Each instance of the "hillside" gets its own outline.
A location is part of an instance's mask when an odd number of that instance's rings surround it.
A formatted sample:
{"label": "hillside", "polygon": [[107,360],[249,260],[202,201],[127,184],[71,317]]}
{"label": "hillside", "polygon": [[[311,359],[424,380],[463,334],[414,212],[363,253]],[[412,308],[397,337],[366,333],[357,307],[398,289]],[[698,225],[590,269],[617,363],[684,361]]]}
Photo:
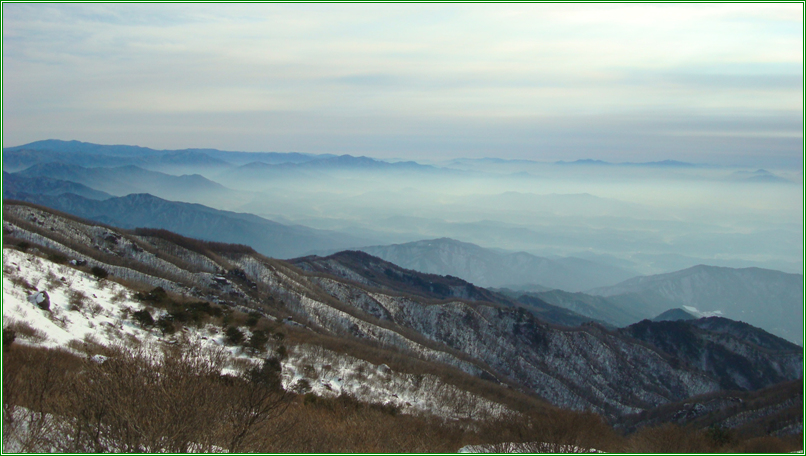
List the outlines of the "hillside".
{"label": "hillside", "polygon": [[251,245],[260,253],[277,258],[289,258],[304,254],[313,249],[343,248],[361,244],[364,240],[339,233],[298,226],[288,226],[252,215],[218,210],[198,204],[185,203],[165,200],[148,194],[135,194],[98,201],[67,193],[60,196],[13,194],[13,198],[46,206],[81,217],[112,225],[130,229],[140,227],[165,229],[184,235],[206,240]]}
{"label": "hillside", "polygon": [[[383,291],[333,276],[312,275],[288,264],[267,259],[246,248],[218,248],[156,231],[133,233],[101,227],[57,215],[48,210],[7,202],[4,208],[4,231],[8,243],[26,242],[45,245],[65,256],[105,268],[113,276],[221,305],[260,309],[279,318],[289,316],[315,333],[376,344],[430,362],[450,366],[468,374],[521,388],[564,408],[594,410],[609,417],[651,408],[695,395],[721,390],[719,377],[624,334],[608,331],[595,324],[574,328],[555,327],[536,319],[524,309],[502,306],[494,303],[451,299],[435,301],[405,292],[408,281],[401,279],[396,287],[392,276]],[[764,359],[753,345],[741,345],[741,350],[719,345],[751,369],[761,368],[765,359],[776,359],[786,379],[802,362],[802,353],[793,354],[788,351],[765,352]],[[217,276],[229,270],[220,280]]]}
{"label": "hillside", "polygon": [[607,284],[613,284],[636,275],[614,266],[598,264],[592,261],[575,258],[567,258],[554,260],[535,256],[524,252],[512,253],[503,253],[447,238],[441,238],[394,245],[364,247],[360,250],[407,268],[431,274],[451,275],[462,278],[480,286],[491,287],[498,287],[533,284],[570,291],[581,291]]}
{"label": "hillside", "polygon": [[55,196],[66,193],[70,193],[90,199],[100,200],[112,197],[113,195],[93,189],[84,185],[73,182],[45,177],[31,178],[22,177],[16,174],[11,174],[4,171],[2,184],[4,199],[15,199],[16,196],[22,194],[37,194]]}
{"label": "hillside", "polygon": [[688,311],[702,316],[717,315],[746,322],[788,340],[803,345],[803,275],[758,268],[746,268],[738,269],[700,265],[672,273],[633,278],[613,286],[594,289],[587,293],[605,297],[626,309],[645,318],[651,318],[671,308],[680,307]]}
{"label": "hillside", "polygon": [[624,309],[617,304],[606,298],[599,296],[594,296],[582,293],[571,293],[560,290],[545,291],[528,293],[528,295],[536,297],[554,305],[567,309],[588,317],[600,320],[617,327],[623,327],[641,320],[639,316]]}
{"label": "hillside", "polygon": [[668,310],[653,318],[652,317],[652,321],[668,321],[689,320],[693,320],[697,318],[690,313],[678,308]]}
{"label": "hillside", "polygon": [[619,330],[623,334],[648,343],[680,362],[706,372],[717,379],[724,390],[755,390],[765,388],[781,382],[803,377],[802,348],[752,326],[717,317],[705,319],[651,322],[646,320]]}
{"label": "hillside", "polygon": [[429,299],[440,300],[457,299],[493,303],[508,307],[522,307],[544,322],[565,326],[576,326],[596,320],[548,303],[538,298],[511,299],[504,295],[478,287],[457,277],[423,273],[402,268],[394,264],[360,251],[344,251],[325,257],[312,256],[290,260],[292,264],[308,272],[330,275],[357,282],[362,285],[395,293],[403,292]]}
{"label": "hillside", "polygon": [[81,166],[58,163],[44,163],[35,165],[13,174],[23,178],[45,178],[56,179],[78,183],[117,196],[122,196],[133,193],[149,193],[162,197],[170,197],[193,202],[200,202],[213,198],[220,198],[235,193],[230,190],[197,174],[176,176],[143,169],[133,165],[107,168],[103,167],[87,168]]}

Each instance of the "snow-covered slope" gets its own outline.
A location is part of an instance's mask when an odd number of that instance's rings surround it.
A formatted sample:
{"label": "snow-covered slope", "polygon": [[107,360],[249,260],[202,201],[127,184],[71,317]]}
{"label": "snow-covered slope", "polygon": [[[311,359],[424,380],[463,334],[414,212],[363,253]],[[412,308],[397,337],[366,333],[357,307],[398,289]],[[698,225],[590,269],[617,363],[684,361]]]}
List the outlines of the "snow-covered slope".
{"label": "snow-covered slope", "polygon": [[[113,281],[102,279],[68,265],[54,263],[36,255],[8,248],[3,250],[3,327],[16,329],[16,342],[36,346],[66,349],[83,356],[82,345],[87,343],[105,346],[144,346],[158,352],[161,345],[177,343],[177,338],[192,344],[225,349],[229,358],[224,373],[239,375],[246,365],[257,364],[265,354],[252,354],[240,347],[227,344],[222,328],[209,325],[201,328],[186,327],[177,335],[162,336],[159,330],[142,328],[132,316],[146,307],[143,302],[133,298],[135,291]],[[285,389],[294,390],[302,384],[308,385],[305,391],[321,396],[330,397],[346,394],[365,402],[381,403],[397,407],[404,413],[428,413],[450,419],[499,415],[508,412],[504,406],[469,393],[445,382],[435,375],[394,372],[384,364],[376,365],[360,359],[309,345],[298,345],[289,347],[287,357],[282,360],[282,378]],[[43,291],[47,293],[50,304],[48,311],[41,308],[32,298]]]}

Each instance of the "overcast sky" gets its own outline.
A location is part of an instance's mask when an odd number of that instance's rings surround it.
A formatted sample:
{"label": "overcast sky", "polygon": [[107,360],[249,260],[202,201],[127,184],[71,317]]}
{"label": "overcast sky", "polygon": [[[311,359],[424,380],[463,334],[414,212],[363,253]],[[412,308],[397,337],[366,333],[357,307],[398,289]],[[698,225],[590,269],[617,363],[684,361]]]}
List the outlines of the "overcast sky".
{"label": "overcast sky", "polygon": [[164,5],[154,4],[7,4],[3,5],[3,145],[7,147],[42,139],[72,139],[107,144],[134,144],[162,149],[201,147],[253,151],[290,151],[433,159],[488,156],[542,160],[590,158],[618,161],[686,160],[691,162],[801,167],[803,152],[803,4],[510,4],[401,4],[389,5],[333,4]]}

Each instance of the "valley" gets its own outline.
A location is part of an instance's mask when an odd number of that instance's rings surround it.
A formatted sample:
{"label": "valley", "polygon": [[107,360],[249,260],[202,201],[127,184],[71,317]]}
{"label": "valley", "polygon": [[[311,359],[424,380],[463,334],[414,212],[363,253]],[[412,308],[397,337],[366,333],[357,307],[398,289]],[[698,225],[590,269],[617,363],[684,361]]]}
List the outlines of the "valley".
{"label": "valley", "polygon": [[3,5],[2,246],[2,454],[186,454],[469,454],[804,454],[804,289],[803,2],[509,2],[309,2],[117,3],[5,1]]}
{"label": "valley", "polygon": [[[781,394],[803,380],[803,275],[762,268],[768,259],[750,260],[754,267],[696,266],[670,271],[657,268],[699,259],[677,255],[672,262],[648,262],[649,254],[622,254],[626,237],[652,245],[651,230],[690,230],[695,224],[672,222],[646,204],[584,194],[493,193],[485,196],[442,193],[451,185],[501,184],[494,170],[479,171],[472,161],[457,162],[453,168],[359,157],[269,153],[254,154],[208,150],[160,151],[129,146],[103,146],[74,142],[44,141],[3,151],[9,158],[3,174],[4,357],[13,366],[41,356],[67,366],[57,382],[23,388],[38,371],[18,368],[4,383],[11,395],[3,417],[10,430],[3,449],[18,451],[393,451],[552,451],[665,452],[653,439],[675,435],[678,450],[744,451],[766,438],[778,446],[796,445],[802,435],[802,395]],[[98,427],[54,385],[63,383],[92,396],[93,389],[77,372],[128,369],[162,372],[170,363],[212,380],[195,386],[225,397],[255,398],[256,403],[233,402],[227,420],[203,422],[167,441],[156,427],[127,440],[116,426]],[[338,416],[364,420],[363,429],[385,429],[397,443],[328,437],[305,425],[288,435],[291,423],[340,423]],[[637,229],[604,249],[562,250],[563,242],[581,245],[591,228],[602,242],[627,219]],[[127,402],[125,392],[114,390],[122,402],[97,406],[91,413],[147,415],[154,412]],[[403,187],[426,176],[443,179],[433,195]],[[555,233],[537,240],[535,228],[559,222],[565,241]],[[389,429],[418,433],[429,427],[435,432],[419,442]],[[385,181],[386,193],[350,192]],[[76,438],[88,429],[106,433],[99,441]],[[373,224],[365,224],[355,210],[377,212]],[[220,407],[213,396],[200,395],[200,407]],[[612,165],[623,173],[657,164]],[[508,239],[492,247],[481,247],[479,239]],[[439,231],[466,239],[424,236]],[[463,206],[482,213],[472,222]],[[154,397],[154,401],[181,401],[179,396]],[[438,205],[447,221],[433,218]],[[535,180],[521,175],[516,185]]]}

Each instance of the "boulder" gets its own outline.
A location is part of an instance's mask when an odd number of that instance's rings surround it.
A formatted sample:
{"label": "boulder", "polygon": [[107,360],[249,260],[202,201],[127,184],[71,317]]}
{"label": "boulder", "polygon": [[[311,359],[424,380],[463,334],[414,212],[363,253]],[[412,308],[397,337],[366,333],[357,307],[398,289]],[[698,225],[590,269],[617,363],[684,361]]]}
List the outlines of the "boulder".
{"label": "boulder", "polygon": [[50,310],[50,301],[48,293],[45,291],[41,291],[31,295],[26,299],[33,304],[36,305],[41,309],[44,310]]}

